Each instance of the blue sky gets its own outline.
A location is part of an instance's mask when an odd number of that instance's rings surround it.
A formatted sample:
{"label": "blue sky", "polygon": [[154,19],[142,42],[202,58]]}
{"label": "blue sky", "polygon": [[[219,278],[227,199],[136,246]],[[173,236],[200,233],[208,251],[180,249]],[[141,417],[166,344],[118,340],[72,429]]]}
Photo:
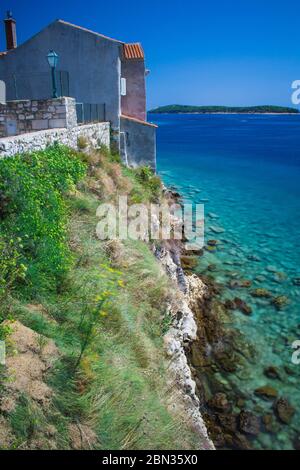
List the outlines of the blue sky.
{"label": "blue sky", "polygon": [[[148,107],[174,103],[207,105],[211,104],[228,105],[245,105],[268,104],[291,105],[291,82],[300,78],[300,0],[163,0],[115,0],[110,2],[98,0],[86,0],[82,3],[71,0],[53,0],[43,3],[31,0],[3,0],[1,4],[3,18],[7,9],[11,9],[17,21],[18,41],[23,42],[56,18],[60,18],[122,40],[130,42],[138,41],[142,42],[146,53],[147,65],[151,72],[148,78]],[[5,49],[3,28],[0,43],[0,51]]]}

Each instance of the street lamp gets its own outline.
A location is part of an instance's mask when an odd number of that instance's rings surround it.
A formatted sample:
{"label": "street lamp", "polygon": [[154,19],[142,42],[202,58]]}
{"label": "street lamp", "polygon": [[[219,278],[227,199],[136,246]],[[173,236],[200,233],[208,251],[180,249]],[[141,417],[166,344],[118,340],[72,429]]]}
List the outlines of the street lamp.
{"label": "street lamp", "polygon": [[50,50],[47,56],[48,63],[51,69],[52,83],[52,97],[54,98],[58,98],[57,90],[56,75],[55,71],[58,63],[58,56],[54,50]]}

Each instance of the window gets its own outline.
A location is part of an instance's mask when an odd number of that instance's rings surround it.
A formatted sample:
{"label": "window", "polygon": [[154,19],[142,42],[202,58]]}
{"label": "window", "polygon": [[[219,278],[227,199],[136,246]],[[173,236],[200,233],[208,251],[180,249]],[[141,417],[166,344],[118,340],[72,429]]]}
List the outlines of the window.
{"label": "window", "polygon": [[126,82],[126,78],[121,78],[121,96],[126,96],[127,92],[126,87],[127,83]]}

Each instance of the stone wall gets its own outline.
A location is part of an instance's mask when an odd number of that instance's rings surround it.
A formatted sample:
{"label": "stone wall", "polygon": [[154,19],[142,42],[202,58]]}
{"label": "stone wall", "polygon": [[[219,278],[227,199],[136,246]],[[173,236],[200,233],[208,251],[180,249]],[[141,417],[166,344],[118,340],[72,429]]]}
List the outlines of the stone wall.
{"label": "stone wall", "polygon": [[71,128],[77,126],[76,102],[74,98],[64,97],[58,99],[36,100],[8,101],[5,105],[0,105],[0,138],[5,137],[22,134],[35,131],[59,128]]}
{"label": "stone wall", "polygon": [[98,148],[102,145],[109,147],[110,145],[110,123],[97,123],[95,124],[91,124],[69,128],[44,130],[0,139],[0,157],[11,156],[21,153],[43,150],[48,146],[57,142],[68,146],[75,149],[78,149],[78,142],[81,148]]}

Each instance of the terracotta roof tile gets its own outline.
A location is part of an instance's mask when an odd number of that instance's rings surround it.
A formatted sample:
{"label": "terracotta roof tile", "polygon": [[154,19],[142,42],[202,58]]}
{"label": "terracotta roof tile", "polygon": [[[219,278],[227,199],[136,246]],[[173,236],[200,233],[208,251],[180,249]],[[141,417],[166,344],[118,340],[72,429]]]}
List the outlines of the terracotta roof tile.
{"label": "terracotta roof tile", "polygon": [[124,57],[126,60],[139,59],[144,59],[144,52],[142,47],[140,43],[135,43],[131,44],[124,44],[123,47]]}

